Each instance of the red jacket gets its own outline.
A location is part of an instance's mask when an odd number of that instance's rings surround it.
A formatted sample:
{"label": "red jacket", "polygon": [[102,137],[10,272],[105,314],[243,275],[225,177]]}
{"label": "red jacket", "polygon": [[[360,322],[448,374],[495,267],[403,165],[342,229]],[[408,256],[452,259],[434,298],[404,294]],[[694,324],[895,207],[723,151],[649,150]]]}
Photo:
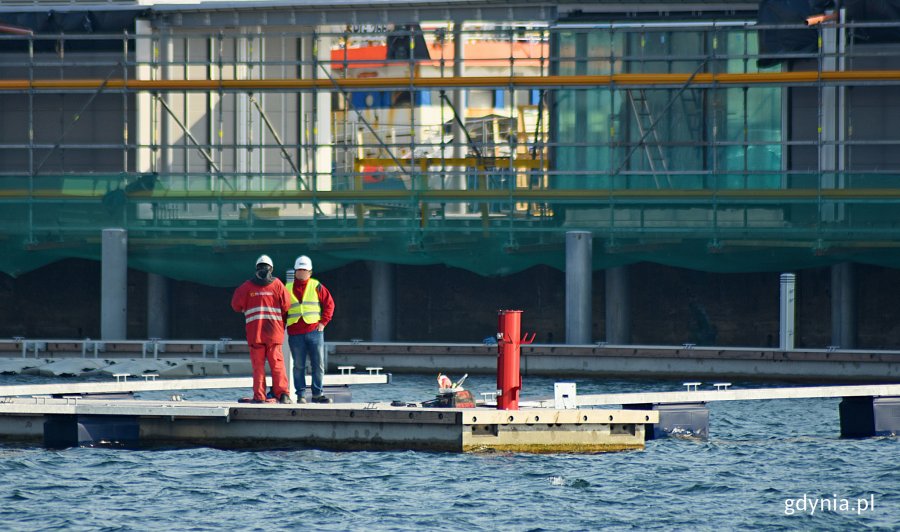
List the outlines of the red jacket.
{"label": "red jacket", "polygon": [[284,323],[290,307],[290,297],[284,285],[279,279],[275,278],[272,283],[262,287],[249,279],[235,290],[231,304],[234,311],[244,313],[246,323],[245,327],[247,342],[251,344],[281,344],[284,340]]}
{"label": "red jacket", "polygon": [[[335,304],[331,294],[325,286],[320,281],[317,291],[320,304],[320,319],[318,323],[308,324],[301,319],[299,322],[293,324],[288,327],[288,334],[292,335],[301,334],[305,334],[315,330],[320,322],[324,327],[330,322],[333,316]],[[295,280],[293,286],[293,291],[298,300],[302,300],[303,294],[308,281]]]}

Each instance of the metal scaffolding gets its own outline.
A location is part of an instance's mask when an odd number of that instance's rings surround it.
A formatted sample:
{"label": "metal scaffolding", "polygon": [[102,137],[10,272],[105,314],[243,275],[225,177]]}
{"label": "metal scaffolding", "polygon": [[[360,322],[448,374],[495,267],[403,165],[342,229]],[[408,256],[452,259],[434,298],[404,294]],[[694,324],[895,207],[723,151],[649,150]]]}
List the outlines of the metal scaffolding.
{"label": "metal scaffolding", "polygon": [[[291,32],[242,26],[210,32],[179,28],[172,13],[155,20],[137,20],[134,32],[112,35],[0,34],[0,108],[7,120],[0,132],[0,199],[7,213],[0,238],[31,250],[83,245],[112,223],[130,230],[132,246],[192,245],[221,250],[302,243],[328,248],[347,260],[369,257],[375,248],[415,263],[432,249],[445,262],[455,245],[483,241],[509,256],[560,245],[564,230],[590,230],[616,252],[681,242],[680,253],[694,254],[696,243],[713,256],[725,249],[799,248],[821,255],[833,250],[892,250],[900,192],[900,138],[885,119],[900,108],[885,96],[900,85],[900,54],[896,44],[862,45],[846,37],[865,25],[836,22],[818,29],[819,49],[774,56],[761,54],[756,43],[761,27],[753,22],[585,24],[512,23],[385,25],[358,28],[318,25]],[[759,60],[777,63],[771,68],[756,67]],[[521,264],[548,262],[536,255]],[[884,112],[871,111],[873,97]],[[391,237],[401,244],[383,247]]]}

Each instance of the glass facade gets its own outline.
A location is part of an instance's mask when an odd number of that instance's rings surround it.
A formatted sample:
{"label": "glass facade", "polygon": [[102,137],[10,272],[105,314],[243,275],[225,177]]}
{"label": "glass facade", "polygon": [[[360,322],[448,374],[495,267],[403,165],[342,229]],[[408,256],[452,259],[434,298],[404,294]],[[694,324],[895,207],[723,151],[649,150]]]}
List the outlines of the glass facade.
{"label": "glass facade", "polygon": [[[692,83],[665,83],[668,74],[735,73],[756,73],[757,33],[744,27],[679,28],[670,26],[636,28],[611,26],[558,32],[558,74],[562,76],[613,76],[612,83],[594,88],[563,89],[556,92],[555,157],[558,174],[553,186],[560,189],[752,189],[781,187],[782,153],[782,91],[781,87],[719,87]],[[647,83],[640,86],[616,86],[616,74],[643,74]]]}

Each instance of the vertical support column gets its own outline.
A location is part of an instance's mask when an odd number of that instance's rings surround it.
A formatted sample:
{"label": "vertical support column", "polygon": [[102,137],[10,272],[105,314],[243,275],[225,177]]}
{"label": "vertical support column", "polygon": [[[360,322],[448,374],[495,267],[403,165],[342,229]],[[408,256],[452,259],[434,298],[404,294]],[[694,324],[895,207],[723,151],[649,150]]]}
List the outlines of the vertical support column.
{"label": "vertical support column", "polygon": [[[465,124],[465,89],[459,88],[452,91],[451,99],[455,112],[459,114],[459,121],[453,119],[451,130],[453,138],[452,158],[461,159],[466,156],[467,147],[463,127],[460,123]],[[455,21],[453,25],[453,45],[454,49],[453,66],[453,77],[459,78],[464,76],[464,37],[462,31],[463,21]],[[454,190],[464,190],[467,186],[467,175],[469,168],[465,166],[453,167],[447,188]],[[461,202],[447,204],[446,213],[466,213],[466,204]],[[442,107],[445,102],[441,102]]]}
{"label": "vertical support column", "polygon": [[[844,188],[846,126],[845,97],[846,88],[826,84],[820,90],[820,110],[819,166],[822,188]],[[844,11],[840,10],[838,23],[829,22],[822,24],[820,59],[819,71],[841,71],[845,70],[844,51],[846,41],[844,25]],[[829,202],[822,206],[821,215],[823,221],[841,221],[844,217],[843,204]]]}
{"label": "vertical support column", "polygon": [[[154,164],[151,147],[154,143],[153,135],[152,98],[150,93],[144,91],[136,93],[135,126],[135,136],[137,145],[135,167],[138,173],[152,172]],[[153,53],[152,30],[149,20],[135,20],[135,58],[136,64],[135,72],[137,80],[151,80]]]}
{"label": "vertical support column", "polygon": [[[137,171],[142,172],[158,171],[166,176],[172,171],[169,150],[169,123],[171,119],[165,111],[160,112],[150,93],[144,92],[137,94],[137,124],[135,128],[139,147],[137,153]],[[169,281],[164,276],[153,273],[147,273],[147,338],[169,338],[171,334],[169,327]],[[159,64],[154,64],[153,41],[153,30],[149,21],[137,20],[134,25],[137,38],[135,45],[135,55],[138,63],[137,70],[137,79],[153,79],[153,68],[159,68]],[[160,53],[166,65],[161,69],[163,79],[169,79],[169,70],[174,52],[171,38],[165,38],[160,41]],[[149,203],[144,205],[138,205],[138,217],[153,220],[155,206]],[[168,98],[167,92],[162,98]],[[156,161],[159,153],[160,160]],[[161,149],[155,146],[162,145]]]}
{"label": "vertical support column", "polygon": [[[332,186],[333,149],[332,123],[333,117],[331,91],[322,91],[316,94],[316,105],[315,128],[317,150],[316,151],[316,190],[331,190]],[[327,71],[329,75],[333,75],[331,65],[331,50],[335,37],[325,37],[318,35],[317,56],[318,67],[313,77],[318,78],[327,78],[323,71]]]}
{"label": "vertical support column", "polygon": [[[315,91],[303,94],[301,100],[302,132],[301,137],[307,146],[303,153],[305,179],[311,188],[317,190],[332,190],[332,171],[333,153],[331,93],[327,91]],[[330,62],[333,37],[326,37],[313,33],[317,28],[309,27],[304,29],[311,33],[301,38],[301,55],[302,61],[301,74],[303,79],[328,79],[332,72]],[[318,205],[324,214],[334,213],[333,205]]]}
{"label": "vertical support column", "polygon": [[[157,171],[156,150],[158,130],[157,126],[158,122],[156,104],[150,92],[142,91],[135,94],[135,123],[134,127],[136,142],[135,170],[139,173],[148,173]],[[152,28],[150,22],[146,20],[135,20],[135,58],[136,62],[135,75],[138,80],[152,80],[154,56],[153,51],[155,45]],[[154,220],[154,204],[148,202],[136,205],[136,216],[143,220]]]}
{"label": "vertical support column", "polygon": [[112,228],[102,230],[101,259],[101,338],[105,341],[126,339],[127,311],[127,230],[119,228]]}
{"label": "vertical support column", "polygon": [[[305,172],[310,188],[317,190],[331,190],[331,170],[334,151],[331,132],[332,111],[330,91],[314,91],[304,94],[301,103],[303,107],[303,127],[305,131],[302,136],[308,144]],[[303,37],[300,52],[304,62],[301,71],[303,79],[328,79],[331,74],[331,45],[334,39],[314,33]],[[328,215],[333,212],[331,206],[319,205],[323,212]],[[316,28],[307,28],[312,33]]]}
{"label": "vertical support column", "polygon": [[379,261],[370,262],[372,287],[371,295],[372,299],[371,308],[371,337],[373,342],[389,342],[393,340],[394,328],[394,288],[395,284],[394,265]]}
{"label": "vertical support column", "polygon": [[605,289],[606,341],[611,344],[627,344],[631,342],[630,329],[630,307],[629,284],[628,266],[619,266],[621,267],[610,268],[605,271]]}
{"label": "vertical support column", "polygon": [[780,275],[780,315],[779,348],[782,350],[793,350],[795,337],[794,331],[795,317],[795,288],[796,278],[795,274],[786,273]]}
{"label": "vertical support column", "polygon": [[855,347],[856,331],[855,276],[853,263],[843,263],[831,266],[831,293],[832,333],[831,341],[832,345],[844,349],[851,349]]}
{"label": "vertical support column", "polygon": [[[314,93],[306,92],[300,94],[300,139],[301,145],[300,156],[302,176],[301,180],[312,186],[312,174],[314,166],[314,156],[315,148],[313,118],[312,112],[314,108],[313,101]],[[311,79],[315,68],[313,55],[314,39],[311,35],[315,28],[309,27],[303,27],[304,34],[300,39],[298,54],[301,64],[299,70],[299,77],[303,79]]]}
{"label": "vertical support column", "polygon": [[[234,93],[234,122],[233,126],[235,134],[235,171],[240,176],[239,181],[243,183],[242,190],[254,190],[255,183],[253,163],[254,149],[251,144],[254,137],[254,122],[256,118],[253,113],[250,99],[253,93]],[[234,40],[235,47],[234,54],[234,74],[237,79],[252,79],[252,69],[258,50],[254,45],[254,37],[250,32],[249,28],[243,28],[244,32]],[[260,178],[258,187],[262,188],[262,182]]]}
{"label": "vertical support column", "polygon": [[591,330],[592,318],[591,314],[592,302],[592,233],[587,231],[568,231],[566,235],[566,344],[586,344],[591,343]]}
{"label": "vertical support column", "polygon": [[[159,160],[158,171],[168,185],[171,181],[171,175],[173,168],[172,159],[173,139],[170,131],[173,119],[165,109],[160,109],[160,126],[158,143],[159,147]],[[163,80],[171,80],[174,60],[174,44],[171,30],[166,30],[160,41],[160,54],[162,58],[161,75]],[[160,96],[169,108],[173,109],[173,100],[170,92],[166,91]]]}
{"label": "vertical support column", "polygon": [[159,274],[149,273],[147,279],[147,338],[155,338],[166,339],[170,337],[170,332],[169,325],[170,321],[169,302],[169,284],[167,278]]}
{"label": "vertical support column", "polygon": [[[588,91],[580,90],[575,90],[573,96],[575,104],[574,120],[575,138],[580,142],[588,138],[589,125]],[[575,58],[575,75],[588,75],[588,59],[592,54],[588,45],[588,32],[580,31],[575,33]],[[576,168],[588,168],[588,154],[589,149],[585,144],[573,148]]]}

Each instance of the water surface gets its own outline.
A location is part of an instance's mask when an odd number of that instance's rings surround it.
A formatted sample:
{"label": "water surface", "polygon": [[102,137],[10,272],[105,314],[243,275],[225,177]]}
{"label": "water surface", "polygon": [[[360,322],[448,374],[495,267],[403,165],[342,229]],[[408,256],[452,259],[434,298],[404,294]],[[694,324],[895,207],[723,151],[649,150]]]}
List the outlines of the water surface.
{"label": "water surface", "polygon": [[[711,403],[709,441],[668,439],[648,442],[645,451],[586,455],[536,455],[509,453],[457,454],[418,452],[337,452],[312,449],[273,451],[231,451],[206,448],[163,450],[128,450],[85,448],[54,450],[16,445],[0,445],[0,529],[5,530],[405,530],[556,530],[807,529],[812,530],[897,529],[900,518],[900,442],[897,438],[839,439],[838,399]],[[392,386],[354,386],[354,401],[419,401],[432,397],[437,385],[434,376],[395,375]],[[683,390],[678,382],[576,380],[579,393]],[[553,379],[525,378],[523,398],[552,396]],[[210,390],[185,393],[185,399],[237,400],[246,390]],[[497,387],[490,376],[472,376],[465,384],[476,393]],[[821,498],[837,501],[836,508],[809,512],[810,501]],[[0,384],[50,381],[31,376],[0,377]],[[856,509],[857,500],[875,501],[873,509]],[[838,511],[842,498],[854,505],[853,511]],[[165,398],[169,393],[143,393],[142,398]],[[760,383],[735,383],[735,387],[760,387]],[[797,499],[808,501],[806,511],[799,511]]]}

